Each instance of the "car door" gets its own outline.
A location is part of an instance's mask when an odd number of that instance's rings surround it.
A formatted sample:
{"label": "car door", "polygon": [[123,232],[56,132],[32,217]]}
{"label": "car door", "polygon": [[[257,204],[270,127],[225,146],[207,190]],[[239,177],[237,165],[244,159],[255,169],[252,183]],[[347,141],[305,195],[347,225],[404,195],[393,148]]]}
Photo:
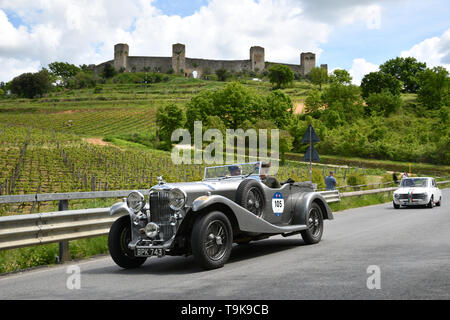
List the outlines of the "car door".
{"label": "car door", "polygon": [[290,220],[291,209],[292,205],[290,199],[290,188],[289,184],[284,184],[280,189],[272,188],[268,188],[269,192],[266,191],[266,207],[264,217],[265,220],[273,224],[278,225],[287,224]]}

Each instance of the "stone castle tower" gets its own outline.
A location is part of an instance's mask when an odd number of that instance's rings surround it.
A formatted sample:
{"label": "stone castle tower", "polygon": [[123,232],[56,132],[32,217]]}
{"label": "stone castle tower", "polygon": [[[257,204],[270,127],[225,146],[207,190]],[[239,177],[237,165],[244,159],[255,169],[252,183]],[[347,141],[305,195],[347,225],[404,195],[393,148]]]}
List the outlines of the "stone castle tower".
{"label": "stone castle tower", "polygon": [[180,74],[180,73],[184,73],[185,70],[186,72],[186,64],[185,45],[183,44],[178,43],[172,45],[172,68],[174,72]]}
{"label": "stone castle tower", "polygon": [[254,71],[262,72],[265,68],[265,57],[264,48],[259,46],[254,46],[250,48],[250,52],[251,70]]}
{"label": "stone castle tower", "polygon": [[117,70],[121,70],[119,69],[123,68],[127,70],[128,63],[129,47],[127,44],[116,44],[114,47],[114,68]]}
{"label": "stone castle tower", "polygon": [[311,52],[307,52],[305,53],[301,53],[300,58],[300,64],[302,67],[303,68],[302,73],[305,75],[309,74],[312,68],[314,68],[316,64],[315,55],[315,54]]}

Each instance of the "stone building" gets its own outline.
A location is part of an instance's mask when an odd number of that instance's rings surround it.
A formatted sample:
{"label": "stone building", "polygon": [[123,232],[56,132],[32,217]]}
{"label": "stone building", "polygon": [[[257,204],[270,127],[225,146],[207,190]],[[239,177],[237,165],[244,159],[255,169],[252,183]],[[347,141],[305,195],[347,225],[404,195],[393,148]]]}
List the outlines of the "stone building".
{"label": "stone building", "polygon": [[[312,68],[316,66],[316,58],[314,53],[308,52],[300,54],[300,65],[270,62],[265,61],[265,51],[263,47],[257,46],[250,47],[250,59],[246,60],[217,60],[194,58],[190,58],[186,57],[186,48],[184,44],[177,43],[172,45],[172,57],[129,56],[129,46],[123,43],[114,45],[114,59],[95,66],[95,72],[101,72],[107,63],[113,65],[116,70],[128,72],[162,72],[166,73],[172,71],[178,74],[183,74],[186,76],[191,76],[195,73],[198,77],[204,74],[210,74],[219,69],[224,69],[237,72],[246,70],[248,71],[261,72],[269,68],[274,64],[283,64],[289,67],[294,71],[303,76],[308,75]],[[322,63],[321,67],[327,69],[327,65]]]}

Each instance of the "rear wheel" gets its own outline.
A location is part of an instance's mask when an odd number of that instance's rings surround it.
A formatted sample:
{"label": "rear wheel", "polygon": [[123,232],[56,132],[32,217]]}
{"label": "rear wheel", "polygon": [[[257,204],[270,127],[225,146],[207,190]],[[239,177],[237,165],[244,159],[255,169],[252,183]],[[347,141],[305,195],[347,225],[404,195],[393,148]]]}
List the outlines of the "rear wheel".
{"label": "rear wheel", "polygon": [[233,240],[233,236],[231,224],[224,213],[217,211],[213,211],[196,220],[191,235],[191,245],[193,254],[196,261],[205,269],[213,269],[222,267],[229,259],[231,252]]}
{"label": "rear wheel", "polygon": [[306,222],[308,227],[308,229],[301,231],[301,235],[303,239],[306,244],[313,244],[318,243],[321,239],[323,232],[323,215],[322,211],[320,207],[317,203],[313,202],[310,207],[306,218]]}
{"label": "rear wheel", "polygon": [[138,267],[146,261],[147,257],[135,257],[133,251],[128,248],[128,245],[131,240],[131,224],[129,216],[124,216],[117,219],[112,225],[109,233],[108,242],[109,251],[112,258],[116,264],[125,269]]}
{"label": "rear wheel", "polygon": [[438,203],[437,201],[436,206],[441,206],[441,202],[442,198],[440,196]]}

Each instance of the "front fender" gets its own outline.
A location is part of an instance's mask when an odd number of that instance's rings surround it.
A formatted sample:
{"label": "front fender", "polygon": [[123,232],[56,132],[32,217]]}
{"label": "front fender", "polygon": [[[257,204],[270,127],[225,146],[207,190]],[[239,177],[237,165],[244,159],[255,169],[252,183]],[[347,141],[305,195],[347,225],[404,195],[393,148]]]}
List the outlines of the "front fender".
{"label": "front fender", "polygon": [[307,224],[306,221],[307,214],[309,210],[312,203],[316,202],[322,209],[323,219],[327,219],[331,220],[334,219],[333,215],[330,208],[328,204],[321,194],[314,192],[307,192],[309,193],[304,193],[299,196],[295,202],[294,209],[294,219],[292,224]]}
{"label": "front fender", "polygon": [[131,209],[127,206],[126,202],[118,202],[111,206],[110,211],[110,216],[120,215],[120,216],[129,214],[131,218],[133,215],[133,213]]}

